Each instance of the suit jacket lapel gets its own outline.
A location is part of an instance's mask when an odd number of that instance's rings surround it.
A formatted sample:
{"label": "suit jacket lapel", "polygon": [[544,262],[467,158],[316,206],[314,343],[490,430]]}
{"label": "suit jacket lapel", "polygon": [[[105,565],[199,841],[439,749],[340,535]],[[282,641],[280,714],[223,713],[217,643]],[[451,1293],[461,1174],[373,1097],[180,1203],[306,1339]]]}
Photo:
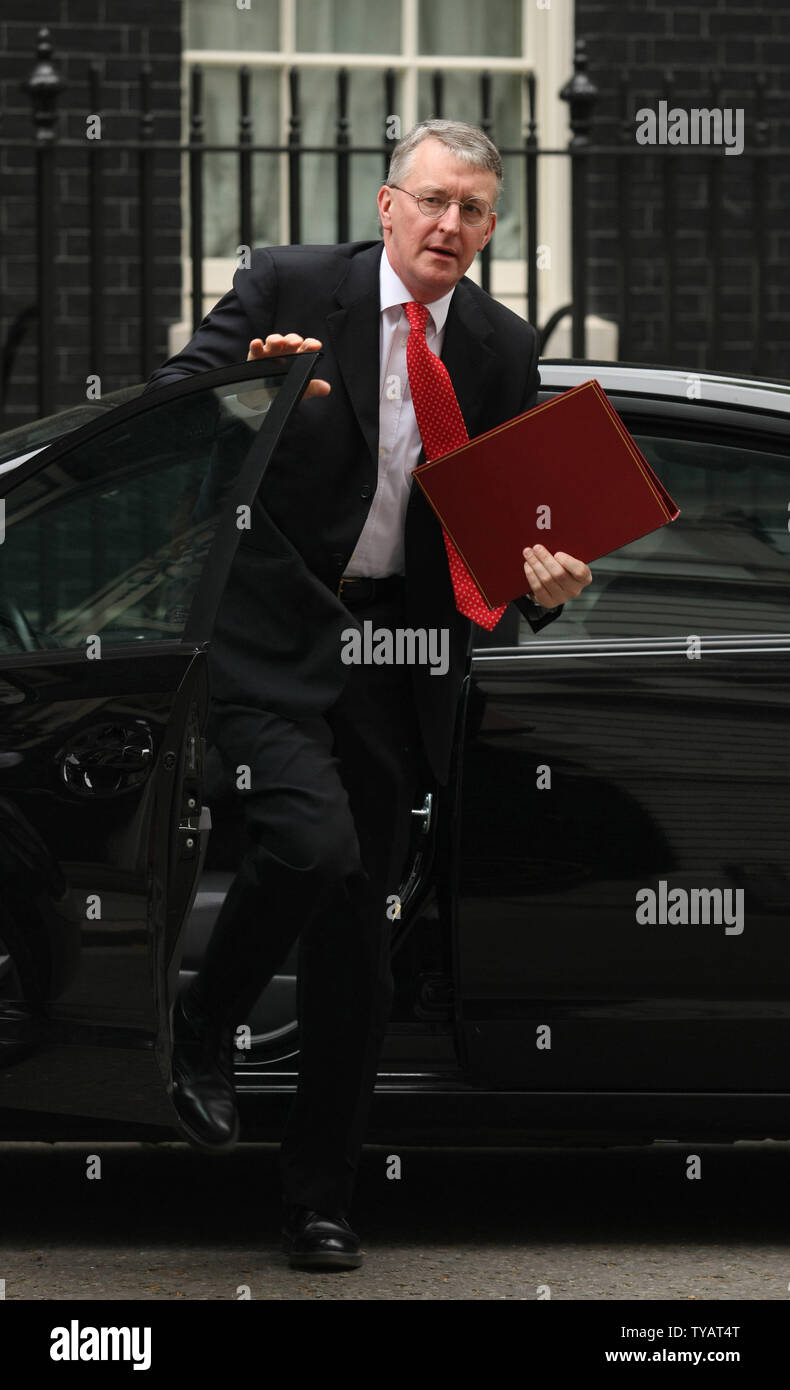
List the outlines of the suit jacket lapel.
{"label": "suit jacket lapel", "polygon": [[485,427],[481,422],[484,416],[490,378],[501,368],[500,360],[488,344],[494,332],[487,319],[474,304],[474,288],[463,278],[457,285],[450,303],[441,356],[450,376],[470,438],[483,431]]}
{"label": "suit jacket lapel", "polygon": [[369,449],[374,468],[378,466],[379,405],[379,321],[380,317],[379,266],[384,241],[380,241],[353,257],[346,275],[336,290],[336,298],[340,307],[327,316],[327,326],[341,374],[355,414]]}

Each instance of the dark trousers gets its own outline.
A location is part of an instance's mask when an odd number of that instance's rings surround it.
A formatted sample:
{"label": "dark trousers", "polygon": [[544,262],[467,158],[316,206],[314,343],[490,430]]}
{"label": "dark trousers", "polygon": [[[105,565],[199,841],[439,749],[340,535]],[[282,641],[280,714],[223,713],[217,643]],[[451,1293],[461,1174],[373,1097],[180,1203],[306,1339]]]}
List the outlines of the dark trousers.
{"label": "dark trousers", "polygon": [[[279,1153],[284,1200],[328,1213],[348,1212],[393,996],[390,952],[392,921],[387,915],[387,898],[397,893],[408,847],[414,791],[425,774],[408,666],[352,665],[341,697],[322,717],[298,722],[248,706],[214,703],[208,732],[236,785],[239,768],[250,767],[250,789],[241,791],[250,843],[218,919],[195,985],[206,1013],[224,1027],[237,1028],[298,939],[299,1081]],[[357,621],[371,620],[378,627],[403,626],[402,603],[396,598],[353,609]]]}

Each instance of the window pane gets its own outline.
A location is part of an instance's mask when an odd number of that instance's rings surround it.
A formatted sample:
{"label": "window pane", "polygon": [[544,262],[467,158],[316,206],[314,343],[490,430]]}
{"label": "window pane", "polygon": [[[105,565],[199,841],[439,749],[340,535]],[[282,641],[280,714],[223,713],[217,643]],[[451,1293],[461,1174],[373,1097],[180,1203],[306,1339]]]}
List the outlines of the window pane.
{"label": "window pane", "polygon": [[472,57],[485,56],[517,57],[521,55],[521,0],[497,0],[496,4],[484,4],[477,0],[419,0],[419,51],[423,54]]}
{"label": "window pane", "polygon": [[[281,376],[199,391],[161,405],[111,427],[32,476],[8,496],[5,543],[0,547],[0,655],[44,648],[84,648],[89,635],[99,635],[104,643],[179,639],[229,490],[233,486],[272,400],[286,378]],[[235,393],[264,392],[250,414]]]}
{"label": "window pane", "polygon": [[[382,155],[355,154],[351,158],[351,239],[375,238],[380,233],[375,198],[384,177],[386,116],[384,72],[361,70],[349,74],[349,125],[353,144],[382,144]],[[238,158],[234,153],[214,154],[204,154],[204,244],[206,256],[234,258],[240,240]],[[336,160],[333,154],[301,156],[302,241],[328,244],[336,240]],[[301,72],[301,140],[304,145],[332,146],[336,139],[337,105],[337,69],[320,69]],[[282,191],[281,156],[274,154],[253,155],[253,241],[255,245],[278,245],[283,240],[280,218]],[[237,76],[233,71],[207,68],[204,78],[205,144],[236,144],[239,115]],[[279,73],[264,70],[252,72],[253,139],[257,143],[280,143]]]}
{"label": "window pane", "polygon": [[231,0],[185,0],[185,21],[186,47],[223,50],[244,50],[275,51],[279,49],[279,0],[252,0],[249,10],[239,10]]}
{"label": "window pane", "polygon": [[[630,426],[638,445],[682,511],[678,520],[591,564],[594,582],[569,604],[559,620],[540,633],[540,639],[561,641],[591,638],[790,633],[790,536],[787,529],[788,483],[790,479],[790,457],[751,448],[702,441],[640,436],[634,423]],[[530,641],[526,624],[521,641]]]}
{"label": "window pane", "polygon": [[401,0],[297,0],[296,48],[304,52],[380,53],[396,54],[401,52]]}
{"label": "window pane", "polygon": [[[235,257],[240,238],[239,179],[239,159],[235,153],[204,154],[204,251],[208,257]],[[237,144],[239,137],[239,88],[237,71],[209,68],[204,71],[204,111],[206,144]],[[254,154],[252,158],[253,202],[253,244],[280,244],[280,156],[275,154]],[[280,140],[279,72],[266,69],[251,72],[252,135],[254,143],[278,145]]]}
{"label": "window pane", "polygon": [[[376,239],[380,234],[376,195],[384,179],[385,161],[385,111],[383,74],[379,71],[351,71],[349,78],[349,119],[352,144],[382,145],[382,154],[355,154],[350,158],[350,239]],[[302,242],[332,243],[337,240],[337,208],[336,157],[331,154],[322,155],[304,154],[301,161],[302,217]],[[306,145],[332,145],[336,137],[337,102],[336,97],[336,70],[316,70],[303,79],[303,115],[302,138]]]}

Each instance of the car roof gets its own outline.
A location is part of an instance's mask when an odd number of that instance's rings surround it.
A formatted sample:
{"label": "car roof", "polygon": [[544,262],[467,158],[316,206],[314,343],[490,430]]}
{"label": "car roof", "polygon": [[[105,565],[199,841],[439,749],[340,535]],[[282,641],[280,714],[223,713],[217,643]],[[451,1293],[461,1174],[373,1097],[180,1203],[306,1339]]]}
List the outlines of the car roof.
{"label": "car roof", "polygon": [[[588,360],[541,358],[539,364],[542,391],[568,388],[595,378],[607,393],[625,396],[630,394],[668,400],[772,411],[790,416],[790,380],[753,377],[740,377],[657,365]],[[689,393],[693,384],[694,394]]]}

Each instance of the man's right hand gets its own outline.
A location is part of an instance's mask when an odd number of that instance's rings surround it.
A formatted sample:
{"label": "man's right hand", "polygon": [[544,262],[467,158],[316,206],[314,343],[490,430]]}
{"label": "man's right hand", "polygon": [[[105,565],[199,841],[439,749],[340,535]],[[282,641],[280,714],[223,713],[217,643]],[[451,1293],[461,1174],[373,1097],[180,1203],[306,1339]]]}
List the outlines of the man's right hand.
{"label": "man's right hand", "polygon": [[[319,350],[323,344],[315,338],[304,338],[294,332],[286,335],[278,334],[268,335],[265,342],[258,337],[250,341],[247,361],[296,353]],[[311,397],[328,395],[331,390],[330,383],[322,379],[312,379],[308,384],[302,399]],[[254,404],[252,397],[258,393],[254,390],[244,394],[245,403]]]}

